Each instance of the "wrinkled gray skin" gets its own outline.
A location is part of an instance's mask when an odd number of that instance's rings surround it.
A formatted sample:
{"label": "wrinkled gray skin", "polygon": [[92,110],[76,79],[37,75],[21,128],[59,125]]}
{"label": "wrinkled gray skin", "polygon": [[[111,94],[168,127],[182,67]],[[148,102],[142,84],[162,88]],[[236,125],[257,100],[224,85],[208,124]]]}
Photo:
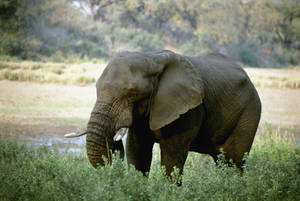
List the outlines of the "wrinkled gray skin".
{"label": "wrinkled gray skin", "polygon": [[208,154],[216,160],[221,147],[226,154],[226,159],[231,159],[238,167],[242,167],[244,154],[250,150],[260,118],[261,110],[261,104],[258,94],[246,73],[242,68],[221,54],[210,54],[197,57],[188,57],[176,54],[170,51],[158,51],[149,53],[131,52],[124,52],[113,57],[97,82],[97,99],[88,123],[86,143],[88,159],[93,166],[103,165],[103,154],[110,160],[112,151],[119,150],[123,157],[124,153],[122,141],[114,142],[113,137],[119,128],[129,128],[126,146],[126,155],[128,162],[144,173],[148,172],[151,164],[153,143],[160,143],[161,155],[161,164],[165,166],[167,175],[171,173],[174,166],[182,170],[189,151]]}

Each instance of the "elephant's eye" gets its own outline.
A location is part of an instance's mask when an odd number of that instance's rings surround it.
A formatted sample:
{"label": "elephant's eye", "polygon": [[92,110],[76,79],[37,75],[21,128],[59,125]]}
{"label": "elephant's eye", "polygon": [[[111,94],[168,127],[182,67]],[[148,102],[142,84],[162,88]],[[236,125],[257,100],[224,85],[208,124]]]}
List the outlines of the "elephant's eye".
{"label": "elephant's eye", "polygon": [[130,93],[129,91],[129,96],[132,97],[137,97],[138,95],[139,94],[135,91],[131,91]]}

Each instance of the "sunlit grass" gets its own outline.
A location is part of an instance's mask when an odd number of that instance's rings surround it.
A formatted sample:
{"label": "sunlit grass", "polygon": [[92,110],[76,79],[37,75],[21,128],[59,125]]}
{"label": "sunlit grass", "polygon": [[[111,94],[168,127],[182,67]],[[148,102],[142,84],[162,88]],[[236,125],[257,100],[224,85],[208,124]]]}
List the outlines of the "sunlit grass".
{"label": "sunlit grass", "polygon": [[93,63],[73,64],[55,63],[44,63],[25,61],[27,62],[8,62],[0,61],[0,80],[21,81],[29,81],[45,83],[50,83],[73,84],[85,84],[83,85],[94,83],[101,73],[105,65],[104,61],[100,61],[97,64]]}
{"label": "sunlit grass", "polygon": [[[0,80],[23,81],[28,81],[46,83],[76,84],[85,85],[95,83],[106,65],[106,61],[100,60],[93,63],[70,64],[66,63],[52,63],[50,62],[46,63],[26,61],[25,62],[9,61],[0,61]],[[279,69],[275,69],[269,68],[265,69],[257,68],[245,68],[256,87],[264,88],[268,87],[275,88],[289,88],[296,89],[300,88],[300,67],[293,67],[295,68]]]}
{"label": "sunlit grass", "polygon": [[299,67],[296,67],[292,69],[288,68],[289,69],[273,69],[265,68],[267,69],[257,68],[246,68],[246,70],[255,86],[261,88],[286,88],[299,89],[300,87],[300,71]]}
{"label": "sunlit grass", "polygon": [[[234,167],[228,167],[220,162],[217,167],[212,160],[204,155],[196,154],[190,154],[185,167],[182,186],[178,187],[164,176],[164,171],[159,164],[159,148],[155,148],[151,171],[148,178],[143,177],[141,173],[127,167],[126,163],[116,157],[112,165],[103,167],[96,170],[89,164],[84,149],[79,153],[59,153],[56,147],[43,146],[36,148],[26,145],[19,145],[15,142],[7,141],[0,141],[0,200],[108,200],[298,200],[300,196],[300,148],[296,146],[291,136],[282,137],[280,133],[271,129],[269,125],[265,125],[256,138],[250,155],[246,157],[246,163],[243,175]],[[174,173],[174,177],[178,177],[178,174]]]}

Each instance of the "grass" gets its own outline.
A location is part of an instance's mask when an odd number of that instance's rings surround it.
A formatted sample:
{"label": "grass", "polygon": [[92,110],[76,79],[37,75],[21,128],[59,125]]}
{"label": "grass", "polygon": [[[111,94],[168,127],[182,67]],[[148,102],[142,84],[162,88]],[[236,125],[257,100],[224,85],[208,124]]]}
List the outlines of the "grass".
{"label": "grass", "polygon": [[299,67],[294,67],[296,68],[288,69],[272,69],[266,68],[268,69],[256,68],[247,68],[244,70],[246,70],[255,86],[261,88],[284,88],[299,89],[300,87],[300,71]]}
{"label": "grass", "polygon": [[[23,62],[17,61],[0,61],[0,80],[21,81],[30,81],[44,83],[76,84],[85,85],[95,83],[102,72],[106,64],[105,61],[100,60],[96,61],[99,64],[93,63],[83,63],[79,64],[61,63],[53,63],[49,62],[47,63],[27,61]],[[268,87],[275,88],[285,88],[300,89],[300,68],[296,67],[292,69],[274,69],[270,68],[266,69],[256,68],[245,68],[256,87],[264,88]]]}
{"label": "grass", "polygon": [[44,83],[50,83],[73,84],[81,84],[85,85],[95,83],[97,79],[100,75],[105,65],[104,61],[99,61],[99,64],[89,63],[77,64],[55,63],[44,63],[27,61],[23,62],[0,61],[0,80],[21,81],[30,81]]}
{"label": "grass", "polygon": [[[62,125],[66,124],[81,127],[85,127],[86,122],[89,117],[92,108],[96,98],[94,86],[92,87],[87,87],[68,85],[70,86],[53,84],[42,84],[29,82],[25,83],[21,82],[16,82],[2,81],[0,85],[0,123],[14,122],[16,126],[19,124],[33,124],[37,121],[49,125],[46,127],[53,127],[53,125]],[[48,128],[44,129],[48,131]]]}
{"label": "grass", "polygon": [[[190,154],[186,163],[183,178],[183,184],[180,188],[164,177],[164,171],[159,165],[159,159],[157,147],[154,152],[154,157],[149,178],[143,177],[141,173],[132,168],[128,168],[124,161],[115,156],[112,166],[107,165],[96,170],[89,164],[84,150],[78,154],[65,152],[60,154],[55,147],[42,146],[37,148],[27,145],[19,145],[13,141],[0,141],[0,200],[40,200],[91,200],[210,200],[299,200],[300,194],[300,148],[296,146],[291,137],[282,137],[277,131],[273,132],[269,125],[264,127],[256,138],[250,155],[246,157],[246,163],[243,175],[234,167],[230,168],[220,162],[217,167],[207,156],[196,154]],[[174,173],[175,178],[179,175]]]}
{"label": "grass", "polygon": [[26,100],[26,98],[9,102],[6,99],[1,102],[6,105],[0,105],[0,112],[1,116],[11,119],[17,120],[21,122],[26,122],[30,120],[33,122],[39,122],[59,124],[76,124],[80,125],[86,123],[87,119],[88,119],[92,104],[88,104],[87,102],[77,102],[69,100],[62,100],[58,101],[52,100],[47,100],[45,96],[45,100]]}

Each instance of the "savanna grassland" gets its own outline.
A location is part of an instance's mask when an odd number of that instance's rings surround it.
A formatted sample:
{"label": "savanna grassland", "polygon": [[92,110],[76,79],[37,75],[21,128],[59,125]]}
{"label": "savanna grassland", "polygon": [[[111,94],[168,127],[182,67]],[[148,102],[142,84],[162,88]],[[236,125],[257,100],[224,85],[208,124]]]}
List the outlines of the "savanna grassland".
{"label": "savanna grassland", "polygon": [[[269,69],[245,68],[257,88],[262,101],[262,118],[252,150],[246,158],[245,170],[242,175],[234,167],[229,168],[222,163],[222,155],[217,166],[208,156],[190,153],[185,167],[182,186],[178,187],[163,176],[164,170],[160,168],[159,148],[155,145],[151,171],[148,179],[116,157],[112,166],[106,166],[96,170],[92,168],[87,159],[84,146],[79,146],[81,151],[76,153],[67,150],[62,151],[58,148],[74,146],[67,143],[60,144],[63,134],[84,128],[96,98],[95,87],[95,82],[106,64],[102,60],[92,63],[73,64],[57,63],[19,62],[0,62],[0,200],[153,200],[300,200],[300,147],[295,142],[300,136],[300,68],[282,69]],[[33,147],[30,140],[40,137],[54,137],[59,138],[60,142]],[[175,170],[174,179],[179,177]]]}

